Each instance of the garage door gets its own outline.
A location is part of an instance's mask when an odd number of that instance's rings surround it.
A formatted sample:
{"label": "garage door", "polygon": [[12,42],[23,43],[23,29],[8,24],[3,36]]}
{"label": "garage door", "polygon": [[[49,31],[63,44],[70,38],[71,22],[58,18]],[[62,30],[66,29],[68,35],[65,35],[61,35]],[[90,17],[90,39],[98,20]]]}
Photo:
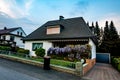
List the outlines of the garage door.
{"label": "garage door", "polygon": [[96,61],[102,63],[110,63],[110,53],[97,53],[96,56]]}

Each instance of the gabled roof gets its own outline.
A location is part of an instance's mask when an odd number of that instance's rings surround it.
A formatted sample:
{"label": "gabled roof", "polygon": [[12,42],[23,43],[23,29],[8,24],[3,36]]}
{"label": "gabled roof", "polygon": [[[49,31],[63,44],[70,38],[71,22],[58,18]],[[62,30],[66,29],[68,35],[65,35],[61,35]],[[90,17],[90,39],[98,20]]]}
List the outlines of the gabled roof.
{"label": "gabled roof", "polygon": [[[25,38],[23,40],[27,41],[34,40],[53,40],[68,39],[77,39],[86,38],[90,38],[94,37],[94,36],[90,30],[88,25],[87,25],[82,17],[78,17],[76,18],[72,18],[60,20],[49,21],[34,31]],[[56,25],[61,25],[65,28],[59,33],[61,34],[53,34],[47,35],[46,33],[47,27],[51,26],[55,26]]]}
{"label": "gabled roof", "polygon": [[2,29],[0,30],[0,34],[9,34],[14,31],[20,28],[21,27],[16,27],[18,28],[11,28],[7,29],[6,27],[6,29]]}

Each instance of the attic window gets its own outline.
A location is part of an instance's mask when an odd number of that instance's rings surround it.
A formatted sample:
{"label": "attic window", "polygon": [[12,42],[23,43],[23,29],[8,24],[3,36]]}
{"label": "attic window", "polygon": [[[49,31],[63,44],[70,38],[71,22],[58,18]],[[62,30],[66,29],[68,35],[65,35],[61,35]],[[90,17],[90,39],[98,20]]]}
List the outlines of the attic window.
{"label": "attic window", "polygon": [[60,34],[60,26],[58,25],[54,26],[48,26],[47,28],[47,32],[46,30],[47,34]]}

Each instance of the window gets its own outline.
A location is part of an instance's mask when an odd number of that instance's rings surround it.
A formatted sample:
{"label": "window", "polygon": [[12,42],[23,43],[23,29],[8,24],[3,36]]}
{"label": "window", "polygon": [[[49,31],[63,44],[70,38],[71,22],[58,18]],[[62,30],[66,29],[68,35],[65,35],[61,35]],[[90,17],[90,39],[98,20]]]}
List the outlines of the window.
{"label": "window", "polygon": [[3,36],[3,40],[6,40],[6,36]]}
{"label": "window", "polygon": [[17,35],[19,35],[19,31],[17,31]]}
{"label": "window", "polygon": [[12,35],[11,37],[10,35],[10,40],[13,41],[14,41],[15,37]]}
{"label": "window", "polygon": [[47,29],[47,34],[59,34],[60,32],[60,26],[49,26]]}
{"label": "window", "polygon": [[22,37],[22,32],[20,34]]}
{"label": "window", "polygon": [[33,43],[32,46],[32,50],[35,51],[35,50],[40,48],[43,47],[43,43]]}

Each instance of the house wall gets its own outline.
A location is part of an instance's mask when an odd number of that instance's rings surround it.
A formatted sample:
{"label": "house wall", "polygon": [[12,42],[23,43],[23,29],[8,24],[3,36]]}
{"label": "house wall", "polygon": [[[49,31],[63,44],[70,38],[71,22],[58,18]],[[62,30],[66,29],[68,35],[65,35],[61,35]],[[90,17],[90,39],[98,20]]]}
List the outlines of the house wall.
{"label": "house wall", "polygon": [[35,43],[43,43],[43,47],[45,50],[46,54],[44,55],[47,55],[47,51],[51,46],[52,48],[52,43],[47,41],[25,41],[25,49],[31,50],[30,51],[30,56],[36,56],[35,53],[36,52],[32,50],[32,44]]}
{"label": "house wall", "polygon": [[[18,35],[20,35],[21,37],[21,32],[23,37],[26,37],[26,35],[24,31],[20,28],[10,33]],[[19,31],[19,34],[18,33]]]}
{"label": "house wall", "polygon": [[[17,36],[13,36],[16,38],[14,38],[14,42],[16,42],[16,46],[19,46],[20,48],[24,48],[24,44],[22,40],[21,41],[22,37]],[[7,37],[6,38],[6,40],[10,40],[10,36],[12,35],[3,35],[2,34],[1,39],[3,39],[2,35],[3,36]]]}
{"label": "house wall", "polygon": [[89,44],[90,44],[92,49],[91,52],[92,54],[91,59],[97,58],[96,57],[96,46],[94,42],[90,39],[89,40]]}
{"label": "house wall", "polygon": [[22,40],[21,41],[22,37],[15,36],[15,40],[14,41],[16,42],[16,46],[19,46],[20,48],[24,48],[24,44]]}

